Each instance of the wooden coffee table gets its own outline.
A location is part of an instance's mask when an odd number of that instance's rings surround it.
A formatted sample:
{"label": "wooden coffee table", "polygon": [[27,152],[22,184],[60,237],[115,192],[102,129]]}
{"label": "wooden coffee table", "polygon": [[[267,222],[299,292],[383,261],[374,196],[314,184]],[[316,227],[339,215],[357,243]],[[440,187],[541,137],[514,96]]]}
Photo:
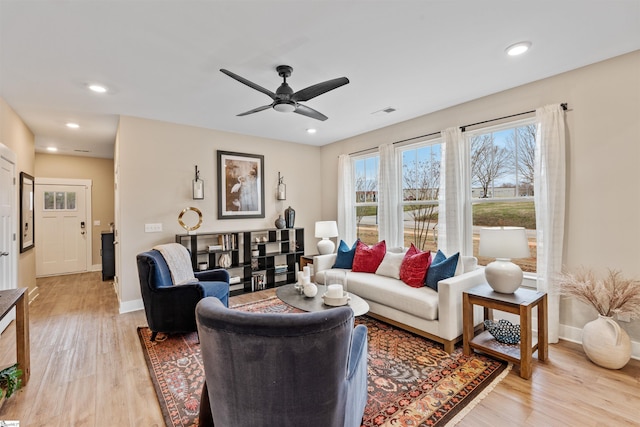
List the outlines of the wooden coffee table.
{"label": "wooden coffee table", "polygon": [[[325,305],[321,296],[326,292],[326,286],[322,285],[318,285],[318,294],[314,297],[307,297],[299,293],[295,288],[295,284],[289,284],[276,288],[276,294],[279,299],[288,304],[294,307],[305,311],[312,312],[320,311],[335,308],[334,306]],[[369,306],[367,302],[355,294],[347,292],[351,299],[348,305],[354,312],[354,316],[358,316],[366,314],[369,310]]]}

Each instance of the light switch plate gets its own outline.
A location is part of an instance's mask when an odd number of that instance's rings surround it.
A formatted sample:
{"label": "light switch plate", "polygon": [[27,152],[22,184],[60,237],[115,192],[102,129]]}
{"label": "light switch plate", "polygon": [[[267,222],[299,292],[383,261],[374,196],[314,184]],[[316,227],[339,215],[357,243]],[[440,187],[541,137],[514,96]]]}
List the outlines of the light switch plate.
{"label": "light switch plate", "polygon": [[158,232],[162,232],[162,224],[160,223],[154,223],[150,224],[145,224],[145,232],[148,233]]}

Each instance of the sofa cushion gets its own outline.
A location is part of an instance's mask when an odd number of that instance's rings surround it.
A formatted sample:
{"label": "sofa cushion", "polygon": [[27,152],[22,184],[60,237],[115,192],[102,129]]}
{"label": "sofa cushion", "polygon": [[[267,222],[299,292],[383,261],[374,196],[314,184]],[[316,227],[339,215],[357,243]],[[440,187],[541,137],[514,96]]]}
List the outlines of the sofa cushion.
{"label": "sofa cushion", "polygon": [[357,245],[359,240],[356,240],[351,248],[341,239],[337,252],[336,259],[335,263],[332,268],[351,269],[353,264],[353,261]]}
{"label": "sofa cushion", "polygon": [[381,263],[376,270],[375,274],[389,277],[397,279],[400,279],[400,270],[404,257],[404,253],[399,253],[387,252],[384,257]]}
{"label": "sofa cushion", "polygon": [[448,258],[439,249],[427,272],[426,279],[426,285],[436,291],[438,290],[438,281],[449,278],[454,276],[458,265],[459,253],[457,253]]}
{"label": "sofa cushion", "polygon": [[400,278],[403,282],[412,287],[423,287],[425,283],[425,279],[429,266],[431,263],[431,254],[429,251],[423,252],[417,249],[412,243],[409,249],[404,256],[400,270]]}
{"label": "sofa cushion", "polygon": [[358,240],[353,263],[352,270],[356,272],[375,273],[378,267],[384,258],[386,251],[386,244],[384,239],[371,247]]}
{"label": "sofa cushion", "polygon": [[353,293],[366,300],[394,308],[427,320],[434,320],[438,319],[438,294],[434,290],[424,286],[420,288],[415,288],[405,285],[402,281],[387,277],[350,271],[352,272],[347,272],[348,291]]}

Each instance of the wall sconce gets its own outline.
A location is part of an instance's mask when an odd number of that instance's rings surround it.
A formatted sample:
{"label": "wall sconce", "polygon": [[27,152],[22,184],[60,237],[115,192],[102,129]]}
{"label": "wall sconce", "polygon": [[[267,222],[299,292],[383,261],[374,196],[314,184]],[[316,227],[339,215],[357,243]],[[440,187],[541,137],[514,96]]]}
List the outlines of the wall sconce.
{"label": "wall sconce", "polygon": [[278,177],[277,196],[277,200],[286,200],[286,184],[284,184],[283,179],[283,178],[280,174],[280,172],[278,172]]}
{"label": "wall sconce", "polygon": [[192,182],[193,186],[193,199],[195,200],[199,200],[204,199],[204,181],[199,178],[199,174],[198,167],[196,164],[195,169],[195,178]]}

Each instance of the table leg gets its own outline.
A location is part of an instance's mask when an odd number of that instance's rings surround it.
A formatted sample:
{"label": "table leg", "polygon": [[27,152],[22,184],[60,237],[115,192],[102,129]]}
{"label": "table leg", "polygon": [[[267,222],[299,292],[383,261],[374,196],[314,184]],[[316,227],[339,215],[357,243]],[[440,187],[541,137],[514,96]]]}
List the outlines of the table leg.
{"label": "table leg", "polygon": [[470,346],[470,340],[474,337],[473,304],[470,302],[468,293],[463,293],[463,352],[466,356],[473,354]]}
{"label": "table leg", "polygon": [[538,305],[538,360],[543,361],[547,360],[548,356],[548,336],[547,299],[546,293]]}
{"label": "table leg", "polygon": [[30,348],[29,327],[28,304],[28,300],[26,292],[25,292],[16,303],[16,336],[17,358],[18,367],[23,371],[22,382],[23,386],[27,384],[30,376]]}
{"label": "table leg", "polygon": [[520,333],[521,337],[520,352],[520,376],[525,379],[529,379],[532,372],[532,351],[531,316],[531,305],[520,305]]}

